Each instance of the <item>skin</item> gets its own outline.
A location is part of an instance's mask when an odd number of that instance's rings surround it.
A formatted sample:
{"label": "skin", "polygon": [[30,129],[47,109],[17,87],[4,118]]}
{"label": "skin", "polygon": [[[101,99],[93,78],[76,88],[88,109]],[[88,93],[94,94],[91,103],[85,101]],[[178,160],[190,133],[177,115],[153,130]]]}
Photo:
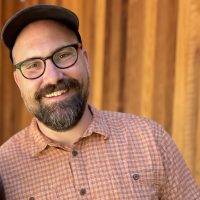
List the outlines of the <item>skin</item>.
{"label": "skin", "polygon": [[[70,44],[77,43],[77,39],[75,34],[70,30],[63,25],[54,21],[48,20],[41,20],[32,23],[28,25],[22,30],[18,36],[12,51],[14,63],[15,64],[32,57],[45,57],[50,55],[58,48]],[[15,81],[19,88],[21,95],[26,106],[29,111],[38,107],[38,103],[34,97],[35,93],[49,84],[56,84],[60,80],[64,78],[73,78],[77,80],[83,84],[85,91],[89,86],[89,75],[90,75],[88,58],[87,55],[86,50],[83,48],[78,50],[78,59],[76,63],[72,67],[65,69],[59,69],[54,66],[53,62],[49,58],[46,62],[46,69],[44,74],[40,77],[36,79],[32,80],[25,79],[21,74],[19,70],[14,71],[14,77]],[[91,121],[92,117],[87,105],[82,116],[82,117],[78,123],[73,127],[68,130],[60,132],[51,129],[41,122],[37,120],[39,128],[44,135],[62,145],[72,147],[75,142],[82,136]],[[62,101],[66,99],[70,99],[73,95],[74,91],[71,90],[63,94],[55,97],[43,97],[42,99],[43,103],[50,106],[57,102]]]}

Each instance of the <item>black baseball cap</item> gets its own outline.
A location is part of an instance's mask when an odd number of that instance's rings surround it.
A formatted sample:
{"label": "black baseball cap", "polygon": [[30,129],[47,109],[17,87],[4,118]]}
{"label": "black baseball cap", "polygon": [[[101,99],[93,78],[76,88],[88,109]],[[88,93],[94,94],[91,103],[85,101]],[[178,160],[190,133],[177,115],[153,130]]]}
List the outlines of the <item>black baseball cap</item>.
{"label": "black baseball cap", "polygon": [[30,6],[23,9],[18,12],[9,19],[8,20],[3,27],[1,35],[2,40],[9,49],[11,52],[17,37],[23,28],[29,24],[35,21],[46,19],[53,20],[60,22],[67,26],[70,29],[76,34],[79,41],[80,42],[82,42],[81,37],[78,30],[79,28],[79,21],[77,15],[70,10],[60,6],[43,4],[39,4],[39,5]]}

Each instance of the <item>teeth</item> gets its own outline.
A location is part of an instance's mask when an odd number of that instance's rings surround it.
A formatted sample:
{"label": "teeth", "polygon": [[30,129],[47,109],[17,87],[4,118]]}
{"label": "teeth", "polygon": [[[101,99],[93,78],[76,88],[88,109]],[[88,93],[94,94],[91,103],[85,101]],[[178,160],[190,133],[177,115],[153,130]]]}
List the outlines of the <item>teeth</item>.
{"label": "teeth", "polygon": [[54,97],[59,96],[66,92],[66,90],[60,90],[62,91],[57,91],[46,95],[44,96],[49,98],[50,97]]}

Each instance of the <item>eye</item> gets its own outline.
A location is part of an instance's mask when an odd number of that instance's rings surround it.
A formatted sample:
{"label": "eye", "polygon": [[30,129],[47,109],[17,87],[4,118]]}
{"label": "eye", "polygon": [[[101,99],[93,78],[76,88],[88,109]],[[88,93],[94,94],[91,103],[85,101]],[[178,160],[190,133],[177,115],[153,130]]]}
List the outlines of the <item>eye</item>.
{"label": "eye", "polygon": [[39,68],[41,65],[41,61],[37,60],[33,60],[35,61],[28,61],[22,64],[23,71],[24,70],[33,70],[34,68],[34,70]]}
{"label": "eye", "polygon": [[29,64],[25,67],[28,69],[34,68],[38,67],[38,64],[36,63],[33,63]]}
{"label": "eye", "polygon": [[54,54],[53,59],[56,63],[59,62],[61,62],[69,60],[74,57],[75,51],[73,47],[69,47],[65,48],[59,51]]}
{"label": "eye", "polygon": [[54,57],[54,60],[57,62],[66,60],[70,59],[73,55],[72,52],[66,51],[61,52],[57,53]]}
{"label": "eye", "polygon": [[63,53],[58,55],[58,59],[64,59],[72,55],[71,52],[61,52]]}

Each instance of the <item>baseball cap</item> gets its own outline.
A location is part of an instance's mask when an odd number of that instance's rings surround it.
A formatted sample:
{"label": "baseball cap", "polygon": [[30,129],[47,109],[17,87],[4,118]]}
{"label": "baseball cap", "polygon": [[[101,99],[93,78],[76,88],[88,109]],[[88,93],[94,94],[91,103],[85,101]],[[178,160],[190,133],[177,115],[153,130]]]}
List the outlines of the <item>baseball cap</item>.
{"label": "baseball cap", "polygon": [[34,21],[46,19],[53,20],[60,22],[67,26],[70,29],[76,34],[79,41],[80,42],[82,42],[81,37],[78,30],[79,28],[79,21],[77,15],[70,10],[60,6],[43,4],[38,4],[40,5],[34,5],[23,9],[18,12],[9,19],[8,20],[3,27],[1,35],[1,37],[4,43],[10,50],[11,52],[17,37],[23,28]]}

